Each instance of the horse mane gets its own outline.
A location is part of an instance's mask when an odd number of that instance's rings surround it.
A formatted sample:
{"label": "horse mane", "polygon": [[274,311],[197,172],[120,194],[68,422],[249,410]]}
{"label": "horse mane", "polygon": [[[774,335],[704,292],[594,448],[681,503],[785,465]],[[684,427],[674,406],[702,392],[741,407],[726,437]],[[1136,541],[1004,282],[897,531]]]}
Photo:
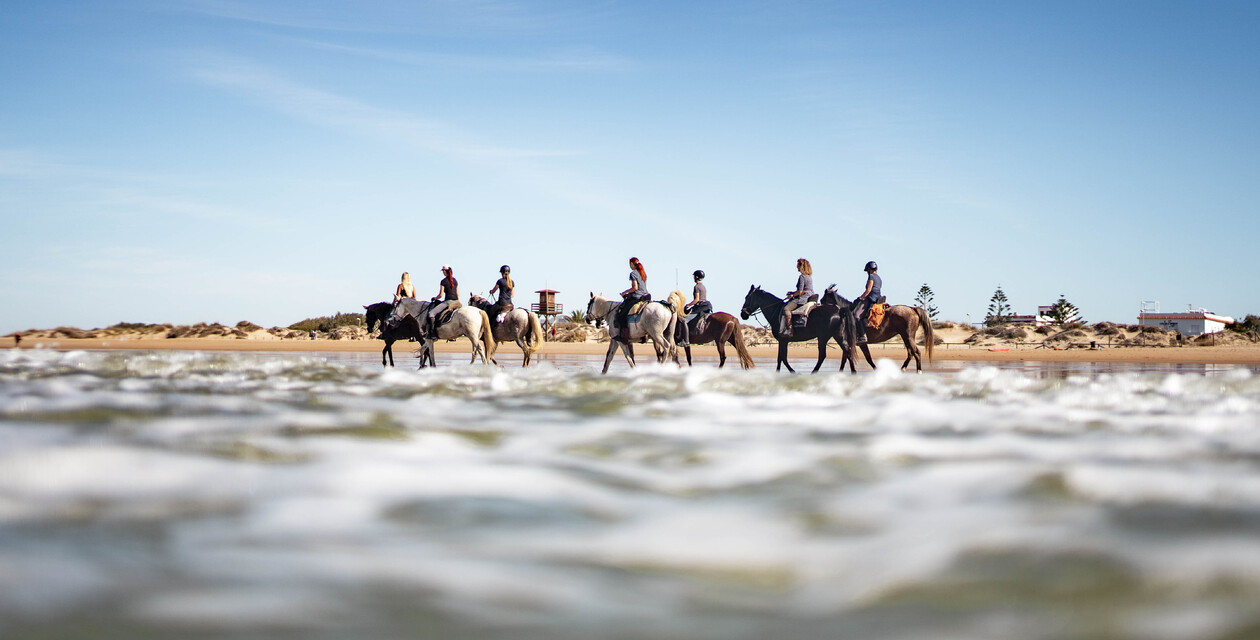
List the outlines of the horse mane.
{"label": "horse mane", "polygon": [[685,295],[680,290],[674,290],[668,295],[668,300],[677,315],[682,316],[684,313],[684,309],[686,301]]}
{"label": "horse mane", "polygon": [[851,306],[853,302],[838,294],[836,289],[837,285],[833,283],[826,289],[818,301],[822,304],[834,304],[837,306]]}

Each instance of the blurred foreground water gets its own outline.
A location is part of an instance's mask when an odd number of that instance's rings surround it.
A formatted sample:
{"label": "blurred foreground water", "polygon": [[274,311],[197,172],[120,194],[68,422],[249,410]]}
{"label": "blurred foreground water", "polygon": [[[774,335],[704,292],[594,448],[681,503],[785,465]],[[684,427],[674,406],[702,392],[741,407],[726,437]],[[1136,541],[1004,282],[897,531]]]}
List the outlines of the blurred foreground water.
{"label": "blurred foreground water", "polygon": [[0,636],[7,638],[402,638],[1260,638],[1260,376],[1243,368],[1039,366],[957,367],[919,376],[897,372],[894,364],[860,374],[779,375],[766,366],[750,371],[649,366],[598,376],[599,358],[569,357],[534,369],[446,366],[431,371],[381,370],[375,353],[323,356],[166,352],[59,352],[0,351]]}

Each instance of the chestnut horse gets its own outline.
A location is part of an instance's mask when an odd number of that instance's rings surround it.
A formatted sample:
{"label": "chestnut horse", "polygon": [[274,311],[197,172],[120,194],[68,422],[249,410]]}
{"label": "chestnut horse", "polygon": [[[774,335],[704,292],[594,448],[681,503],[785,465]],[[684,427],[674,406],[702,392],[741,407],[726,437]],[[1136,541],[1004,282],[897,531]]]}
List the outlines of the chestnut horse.
{"label": "chestnut horse", "polygon": [[[726,344],[734,347],[739,357],[741,368],[746,369],[754,368],[754,363],[748,352],[743,336],[741,324],[733,315],[723,312],[715,312],[706,317],[704,331],[695,334],[691,333],[686,323],[682,321],[677,323],[675,342],[684,348],[688,366],[692,365],[690,344],[705,344],[714,341],[719,357],[719,369],[723,366],[726,360]],[[682,304],[682,293],[675,291],[670,294],[670,302],[680,308]]]}
{"label": "chestnut horse", "polygon": [[[919,326],[923,327],[924,344],[929,362],[933,359],[934,335],[931,321],[924,308],[901,305],[892,305],[886,310],[880,329],[866,328],[867,341],[858,344],[866,360],[871,367],[875,367],[868,345],[887,341],[896,336],[900,336],[907,351],[907,356],[901,368],[906,369],[911,359],[915,360],[917,373],[922,371],[922,360],[920,350],[916,344],[916,336]],[[825,293],[822,301],[826,304],[827,297]]]}

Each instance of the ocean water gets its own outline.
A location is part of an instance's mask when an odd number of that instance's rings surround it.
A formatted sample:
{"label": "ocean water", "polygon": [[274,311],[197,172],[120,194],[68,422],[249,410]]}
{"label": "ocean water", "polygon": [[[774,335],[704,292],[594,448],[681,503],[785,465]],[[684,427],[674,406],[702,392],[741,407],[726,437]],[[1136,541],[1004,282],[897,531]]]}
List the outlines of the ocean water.
{"label": "ocean water", "polygon": [[418,372],[404,356],[396,369],[382,370],[376,354],[301,355],[163,352],[70,352],[0,351],[0,638],[35,638],[1047,638],[1260,638],[1260,374],[1238,367],[951,365],[923,375],[902,374],[892,362],[873,372],[792,376],[771,371],[649,366],[597,374],[602,358],[559,357],[530,370],[459,365]]}

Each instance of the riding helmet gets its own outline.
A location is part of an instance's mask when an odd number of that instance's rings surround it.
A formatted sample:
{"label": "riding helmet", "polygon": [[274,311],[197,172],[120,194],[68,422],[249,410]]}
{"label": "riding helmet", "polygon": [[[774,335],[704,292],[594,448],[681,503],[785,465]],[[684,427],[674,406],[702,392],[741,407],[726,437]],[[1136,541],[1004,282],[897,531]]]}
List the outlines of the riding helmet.
{"label": "riding helmet", "polygon": [[509,265],[504,264],[506,265],[502,265],[500,269],[500,273],[510,273],[510,269]]}
{"label": "riding helmet", "polygon": [[877,270],[878,267],[875,261],[870,261],[864,266],[864,271],[870,271]]}
{"label": "riding helmet", "polygon": [[693,277],[701,279],[705,279],[705,272],[702,270],[697,270],[693,272]]}

